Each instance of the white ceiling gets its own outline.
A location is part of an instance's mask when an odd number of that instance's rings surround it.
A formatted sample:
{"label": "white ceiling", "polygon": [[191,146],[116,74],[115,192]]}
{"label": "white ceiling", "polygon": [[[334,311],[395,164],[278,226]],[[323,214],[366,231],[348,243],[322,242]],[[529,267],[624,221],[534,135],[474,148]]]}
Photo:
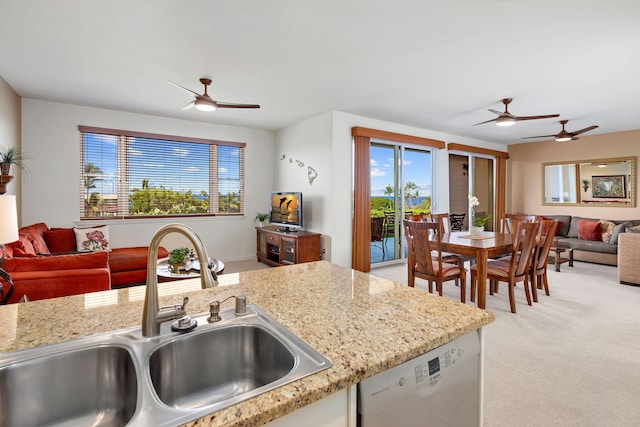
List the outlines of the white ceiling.
{"label": "white ceiling", "polygon": [[[597,124],[601,127],[585,135],[640,129],[640,0],[265,0],[62,0],[56,1],[0,0],[0,76],[22,97],[47,100],[191,120],[275,130],[330,109],[503,144],[523,142],[522,137],[559,133],[559,119],[569,119],[567,130],[573,131]],[[189,93],[167,83],[167,79],[201,93],[200,76],[215,80],[208,93],[216,100],[237,103],[259,103],[263,108],[256,110],[226,109],[209,113],[180,110],[193,99]],[[493,124],[471,125],[497,117],[486,109],[503,110],[501,98],[515,98],[508,111],[517,115],[561,114],[560,118],[521,122],[510,128],[499,128]]]}

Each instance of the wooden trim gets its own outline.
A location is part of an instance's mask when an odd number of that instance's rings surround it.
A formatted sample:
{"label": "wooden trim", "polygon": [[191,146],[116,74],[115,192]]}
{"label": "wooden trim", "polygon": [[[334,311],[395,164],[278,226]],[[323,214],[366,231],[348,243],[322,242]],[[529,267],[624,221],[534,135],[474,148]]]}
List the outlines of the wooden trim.
{"label": "wooden trim", "polygon": [[503,158],[508,159],[509,157],[508,153],[495,150],[493,150],[472,146],[456,143],[448,143],[447,147],[449,151],[459,151],[473,153],[477,154],[490,155],[494,156],[498,158]]}
{"label": "wooden trim", "polygon": [[85,132],[112,135],[164,140],[182,142],[200,143],[212,145],[222,145],[231,146],[246,147],[246,143],[240,142],[223,141],[200,138],[189,137],[170,135],[152,133],[133,131],[114,129],[78,125],[79,132]]}
{"label": "wooden trim", "polygon": [[373,129],[361,127],[352,127],[352,137],[365,137],[392,141],[396,142],[416,144],[419,145],[433,147],[440,149],[444,149],[446,145],[444,141],[421,137]]}
{"label": "wooden trim", "polygon": [[370,172],[370,138],[363,136],[354,136],[354,212],[352,232],[352,268],[364,272],[370,271],[371,260],[370,255],[371,225],[370,222],[370,195],[371,191]]}
{"label": "wooden trim", "polygon": [[495,221],[496,227],[498,227],[502,220],[506,211],[506,191],[507,159],[503,157],[498,157],[496,160],[496,184],[495,207]]}

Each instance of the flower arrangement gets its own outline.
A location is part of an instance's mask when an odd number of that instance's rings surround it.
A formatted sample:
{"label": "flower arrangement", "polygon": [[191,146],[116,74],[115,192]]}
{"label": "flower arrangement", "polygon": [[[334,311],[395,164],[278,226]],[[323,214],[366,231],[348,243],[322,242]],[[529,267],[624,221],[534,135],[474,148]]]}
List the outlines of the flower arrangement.
{"label": "flower arrangement", "polygon": [[469,193],[468,197],[471,208],[472,215],[472,219],[474,226],[479,227],[484,227],[487,222],[491,216],[489,215],[482,217],[476,217],[475,207],[479,206],[480,203],[477,197],[470,194]]}

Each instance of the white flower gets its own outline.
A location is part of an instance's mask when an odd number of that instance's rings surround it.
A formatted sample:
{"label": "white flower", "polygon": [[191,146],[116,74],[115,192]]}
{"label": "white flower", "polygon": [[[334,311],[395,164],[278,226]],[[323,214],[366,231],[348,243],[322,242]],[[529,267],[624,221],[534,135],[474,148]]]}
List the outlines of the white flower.
{"label": "white flower", "polygon": [[473,207],[479,206],[480,203],[477,197],[470,194],[468,196],[470,205],[471,205],[473,209]]}

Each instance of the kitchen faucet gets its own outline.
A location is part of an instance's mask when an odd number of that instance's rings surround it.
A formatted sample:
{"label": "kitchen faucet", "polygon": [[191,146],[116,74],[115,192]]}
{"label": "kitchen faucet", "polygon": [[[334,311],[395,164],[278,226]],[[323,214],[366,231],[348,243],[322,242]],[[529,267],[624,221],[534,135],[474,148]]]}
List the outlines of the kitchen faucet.
{"label": "kitchen faucet", "polygon": [[212,288],[218,284],[213,265],[209,263],[209,259],[205,248],[201,240],[190,227],[182,224],[169,224],[160,228],[154,235],[148,248],[146,289],[142,319],[142,333],[143,337],[157,336],[160,332],[160,324],[166,321],[176,319],[186,314],[185,306],[186,302],[181,305],[177,305],[159,308],[159,303],[157,271],[156,270],[158,253],[161,240],[167,235],[174,232],[181,234],[188,238],[193,246],[200,261],[201,271],[201,289]]}

